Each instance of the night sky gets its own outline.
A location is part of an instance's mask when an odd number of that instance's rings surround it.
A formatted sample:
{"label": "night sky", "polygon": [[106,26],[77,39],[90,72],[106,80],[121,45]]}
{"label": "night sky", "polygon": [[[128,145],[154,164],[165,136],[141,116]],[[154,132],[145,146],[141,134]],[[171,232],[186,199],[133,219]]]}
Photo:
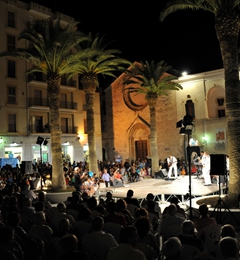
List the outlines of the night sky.
{"label": "night sky", "polygon": [[123,0],[119,1],[92,1],[62,0],[37,0],[33,1],[64,13],[73,16],[75,19],[80,21],[80,30],[86,33],[91,32],[106,36],[109,41],[115,41],[108,47],[120,49],[122,53],[121,57],[125,58],[131,61],[148,61],[153,60],[157,62],[164,60],[175,69],[180,72],[186,71],[190,74],[218,69],[222,68],[222,63],[220,50],[214,27],[214,15],[203,11],[180,11],[172,14],[167,17],[164,22],[160,22],[159,17],[160,11],[166,0],[155,1],[148,5],[144,2],[137,1],[133,0],[129,1]]}

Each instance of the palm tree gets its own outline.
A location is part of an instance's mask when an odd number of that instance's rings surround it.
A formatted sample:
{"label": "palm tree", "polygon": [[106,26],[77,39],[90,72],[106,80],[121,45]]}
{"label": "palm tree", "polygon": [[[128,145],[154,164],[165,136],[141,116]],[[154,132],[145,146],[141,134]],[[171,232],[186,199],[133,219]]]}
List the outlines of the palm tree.
{"label": "palm tree", "polygon": [[145,98],[148,103],[150,110],[150,133],[151,153],[152,165],[151,167],[152,171],[152,175],[159,171],[159,162],[157,136],[156,113],[156,108],[158,97],[164,95],[168,95],[168,90],[178,90],[183,89],[181,85],[172,81],[178,79],[175,75],[166,74],[171,68],[171,66],[166,64],[165,61],[161,61],[155,64],[154,61],[149,62],[145,60],[145,63],[141,62],[138,66],[134,65],[132,69],[125,72],[130,75],[128,79],[124,82],[124,85],[131,85],[128,89],[130,93],[144,94]]}
{"label": "palm tree", "polygon": [[89,37],[93,40],[89,44],[85,45],[81,43],[79,47],[81,49],[89,48],[93,50],[99,51],[99,53],[93,57],[84,59],[81,63],[76,63],[75,72],[79,74],[82,85],[85,94],[86,108],[87,128],[89,151],[89,170],[95,173],[100,174],[98,169],[96,152],[95,131],[94,108],[95,93],[99,85],[98,75],[108,76],[116,78],[115,72],[121,72],[126,70],[126,65],[131,65],[132,63],[125,59],[115,56],[121,52],[116,49],[107,49],[107,46],[111,43],[104,44],[106,38],[97,35],[93,38],[90,33]]}
{"label": "palm tree", "polygon": [[17,49],[11,52],[4,52],[0,54],[0,56],[13,56],[24,60],[32,64],[32,68],[26,72],[27,74],[36,72],[40,72],[46,75],[47,88],[50,110],[51,152],[52,150],[52,189],[57,191],[58,190],[66,188],[66,185],[63,174],[62,152],[61,143],[61,133],[59,112],[61,76],[71,74],[75,68],[73,65],[75,61],[79,62],[81,58],[87,55],[88,51],[87,50],[71,54],[74,46],[89,39],[76,29],[78,22],[73,21],[64,28],[61,27],[60,23],[60,19],[55,20],[51,19],[36,21],[34,28],[28,27],[21,32],[18,38],[19,40],[24,39],[29,42],[29,46],[25,49]]}
{"label": "palm tree", "polygon": [[225,1],[219,0],[205,0],[201,1],[195,0],[169,0],[160,14],[160,19],[163,21],[167,15],[179,10],[204,10],[213,13],[215,17],[215,30],[220,46],[225,76],[226,106],[227,121],[228,141],[230,164],[231,171],[230,174],[228,198],[229,200],[229,206],[238,206],[238,196],[240,193],[240,177],[239,173],[240,167],[239,161],[240,151],[240,139],[238,136],[240,125],[240,112],[239,108],[240,104],[240,89],[238,65],[238,50],[237,45],[239,34],[239,27],[240,23],[239,14],[239,8],[240,0],[229,0]]}

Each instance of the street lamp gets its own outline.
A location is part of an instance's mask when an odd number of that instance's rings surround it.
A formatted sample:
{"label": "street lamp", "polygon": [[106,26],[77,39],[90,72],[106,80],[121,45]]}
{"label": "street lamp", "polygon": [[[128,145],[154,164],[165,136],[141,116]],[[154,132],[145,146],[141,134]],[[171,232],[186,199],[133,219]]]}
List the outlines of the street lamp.
{"label": "street lamp", "polygon": [[47,145],[48,143],[47,139],[43,137],[39,136],[38,137],[36,143],[37,144],[39,145],[40,149],[40,173],[41,189],[42,191],[42,145]]}
{"label": "street lamp", "polygon": [[189,115],[185,115],[184,118],[177,122],[176,127],[181,127],[180,132],[181,135],[187,135],[188,137],[187,155],[188,159],[188,165],[189,183],[189,217],[191,221],[193,216],[192,213],[192,199],[191,174],[191,159],[190,142],[190,135],[192,134],[193,128],[193,117]]}

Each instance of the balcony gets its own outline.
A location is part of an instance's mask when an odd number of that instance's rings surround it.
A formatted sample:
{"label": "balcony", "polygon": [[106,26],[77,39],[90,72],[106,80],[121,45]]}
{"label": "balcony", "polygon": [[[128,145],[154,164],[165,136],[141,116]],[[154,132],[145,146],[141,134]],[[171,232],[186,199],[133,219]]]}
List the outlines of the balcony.
{"label": "balcony", "polygon": [[30,133],[50,133],[50,127],[48,126],[49,127],[41,126],[29,125],[29,129]]}
{"label": "balcony", "polygon": [[76,102],[72,102],[60,101],[60,108],[73,109],[77,109],[77,103]]}
{"label": "balcony", "polygon": [[[38,127],[34,125],[29,125],[29,129],[30,133],[50,133],[50,127],[38,126]],[[71,126],[65,127],[67,126],[61,126],[62,135],[63,134],[77,134],[78,127],[76,126]]]}
{"label": "balcony", "polygon": [[[34,82],[40,82],[46,84],[46,75],[41,73],[36,73],[28,75],[28,81],[29,83]],[[64,87],[71,87],[76,88],[77,86],[77,81],[72,79],[67,80],[66,77],[62,76],[61,81],[61,86]]]}
{"label": "balcony", "polygon": [[29,101],[29,107],[37,107],[35,106],[40,107],[44,107],[42,106],[46,107],[49,107],[49,103],[48,99],[38,98],[29,98],[28,103]]}
{"label": "balcony", "polygon": [[61,128],[62,134],[77,134],[78,127],[74,126],[70,126],[66,127],[67,126],[62,126]]}
{"label": "balcony", "polygon": [[[38,98],[29,98],[29,107],[49,107],[49,101],[48,99]],[[75,109],[76,111],[77,107],[77,103],[75,102],[60,101],[60,109]]]}

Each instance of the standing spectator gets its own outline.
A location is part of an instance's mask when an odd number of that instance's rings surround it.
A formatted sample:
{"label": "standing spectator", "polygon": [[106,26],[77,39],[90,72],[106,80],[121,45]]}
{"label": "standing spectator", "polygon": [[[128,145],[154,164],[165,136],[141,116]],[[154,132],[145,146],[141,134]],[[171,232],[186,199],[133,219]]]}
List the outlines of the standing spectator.
{"label": "standing spectator", "polygon": [[85,175],[85,172],[82,172],[80,168],[79,167],[75,167],[74,171],[75,187],[76,191],[81,191],[81,187],[83,182],[82,178],[83,179]]}

